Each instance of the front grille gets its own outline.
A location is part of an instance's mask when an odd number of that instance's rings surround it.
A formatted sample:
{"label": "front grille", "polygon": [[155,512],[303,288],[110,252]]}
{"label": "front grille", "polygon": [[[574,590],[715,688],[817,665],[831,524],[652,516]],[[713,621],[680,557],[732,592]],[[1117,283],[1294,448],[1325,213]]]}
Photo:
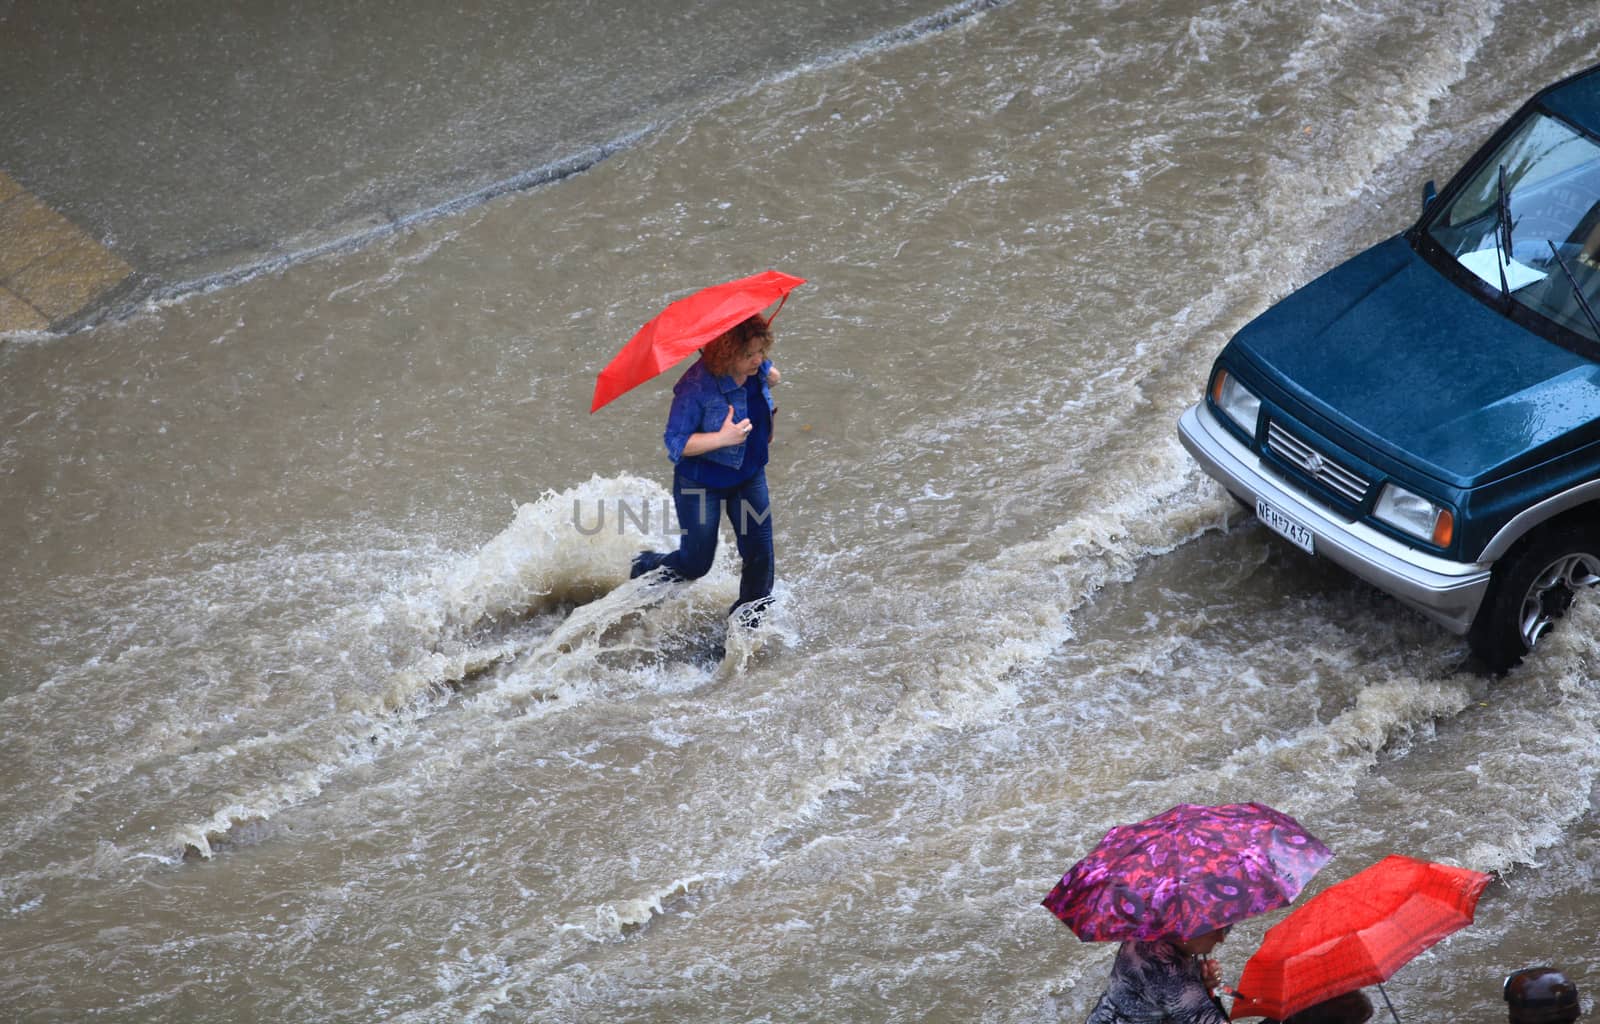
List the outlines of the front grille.
{"label": "front grille", "polygon": [[1307,476],[1353,504],[1361,503],[1370,485],[1370,481],[1318,451],[1310,445],[1282,429],[1276,422],[1269,420],[1267,435],[1268,449],[1299,469]]}

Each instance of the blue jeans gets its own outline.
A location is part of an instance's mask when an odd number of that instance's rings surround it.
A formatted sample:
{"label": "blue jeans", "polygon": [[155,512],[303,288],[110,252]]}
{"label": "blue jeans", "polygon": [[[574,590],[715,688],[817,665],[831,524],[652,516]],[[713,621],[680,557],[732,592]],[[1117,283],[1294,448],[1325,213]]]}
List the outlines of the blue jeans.
{"label": "blue jeans", "polygon": [[774,587],[775,571],[770,502],[764,467],[742,483],[726,488],[708,487],[684,476],[680,471],[674,473],[673,498],[681,530],[679,549],[670,553],[644,551],[634,558],[630,579],[662,566],[681,579],[698,579],[709,571],[716,552],[719,522],[725,509],[732,526],[742,563],[739,598],[730,609],[730,614],[742,605],[767,599]]}

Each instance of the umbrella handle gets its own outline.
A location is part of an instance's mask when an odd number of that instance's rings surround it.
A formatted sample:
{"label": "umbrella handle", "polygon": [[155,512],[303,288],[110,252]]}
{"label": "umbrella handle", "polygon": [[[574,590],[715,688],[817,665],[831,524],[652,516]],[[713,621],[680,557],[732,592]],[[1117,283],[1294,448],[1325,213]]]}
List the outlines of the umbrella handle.
{"label": "umbrella handle", "polygon": [[1388,997],[1380,981],[1377,986],[1396,1024],[1401,1024],[1400,1019]]}
{"label": "umbrella handle", "polygon": [[786,302],[788,293],[787,292],[780,296],[780,300],[778,306],[766,319],[769,327],[783,307]]}

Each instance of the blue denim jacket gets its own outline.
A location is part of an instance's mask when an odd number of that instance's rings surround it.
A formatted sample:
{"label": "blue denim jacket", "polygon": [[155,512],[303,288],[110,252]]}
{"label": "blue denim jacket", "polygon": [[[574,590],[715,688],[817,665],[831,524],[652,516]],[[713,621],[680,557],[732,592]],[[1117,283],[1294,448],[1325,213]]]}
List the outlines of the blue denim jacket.
{"label": "blue denim jacket", "polygon": [[[674,396],[663,437],[669,458],[676,465],[683,457],[683,449],[692,433],[716,433],[726,419],[729,406],[733,406],[735,422],[749,417],[745,387],[734,383],[731,376],[710,374],[703,359],[696,361],[674,386]],[[689,456],[737,469],[744,459],[745,445],[741,444],[712,450],[699,456]],[[776,408],[766,379],[772,364],[770,360],[764,360],[757,372],[762,382],[761,391],[770,411]]]}

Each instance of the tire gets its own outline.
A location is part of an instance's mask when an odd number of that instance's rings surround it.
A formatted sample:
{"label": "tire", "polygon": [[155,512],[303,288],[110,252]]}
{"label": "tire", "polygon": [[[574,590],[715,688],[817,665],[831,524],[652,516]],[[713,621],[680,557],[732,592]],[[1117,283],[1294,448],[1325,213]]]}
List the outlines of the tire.
{"label": "tire", "polygon": [[1544,529],[1501,559],[1494,567],[1491,583],[1467,636],[1471,649],[1492,671],[1503,672],[1517,664],[1567,611],[1577,590],[1600,584],[1600,545],[1592,533],[1571,527]]}

